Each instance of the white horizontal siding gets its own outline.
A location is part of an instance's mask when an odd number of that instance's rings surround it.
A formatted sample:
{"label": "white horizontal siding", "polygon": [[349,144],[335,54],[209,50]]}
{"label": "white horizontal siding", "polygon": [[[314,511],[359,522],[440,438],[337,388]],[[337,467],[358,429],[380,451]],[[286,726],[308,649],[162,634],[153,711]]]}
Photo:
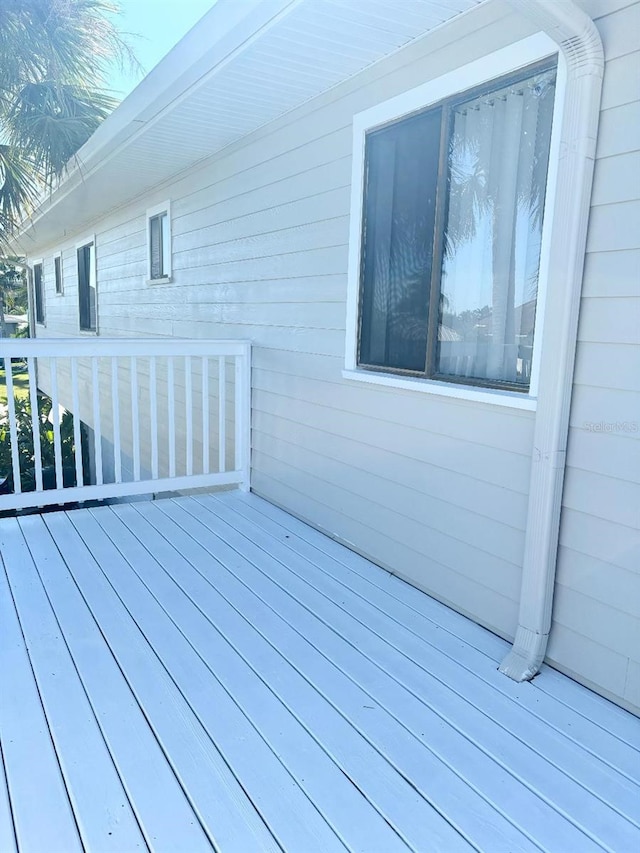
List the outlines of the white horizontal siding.
{"label": "white horizontal siding", "polygon": [[573,393],[553,624],[549,652],[552,663],[636,711],[640,710],[640,507],[640,192],[640,56],[637,39],[640,28],[640,4],[633,3],[596,21],[605,45],[606,67],[583,289]]}
{"label": "white horizontal siding", "polygon": [[[490,3],[408,47],[280,119],[132,205],[96,223],[100,335],[249,338],[254,342],[253,455],[254,489],[508,638],[516,627],[534,414],[347,382],[342,379],[353,114],[529,34],[527,21]],[[575,676],[627,703],[636,690],[632,668],[610,626],[621,606],[610,598],[600,606],[601,622],[581,647],[583,626],[569,619],[581,598],[598,600],[596,566],[609,565],[628,573],[635,569],[629,550],[613,548],[622,541],[633,547],[632,509],[625,507],[636,486],[628,477],[637,444],[630,435],[603,436],[585,430],[585,421],[629,419],[638,399],[633,300],[637,293],[639,203],[629,174],[638,166],[637,91],[632,82],[637,64],[637,4],[591,0],[605,44],[607,66],[585,276],[559,572],[560,595],[550,652],[553,661]],[[146,280],[145,209],[170,197],[172,203],[173,277],[171,283],[149,286]],[[74,243],[64,248],[65,296],[55,301],[47,290],[47,334],[77,334],[77,279]],[[566,569],[583,558],[592,572]],[[616,674],[605,676],[607,660]]]}
{"label": "white horizontal siding", "polygon": [[591,253],[586,256],[582,298],[595,297],[637,297],[638,277],[640,273],[640,250],[636,249]]}

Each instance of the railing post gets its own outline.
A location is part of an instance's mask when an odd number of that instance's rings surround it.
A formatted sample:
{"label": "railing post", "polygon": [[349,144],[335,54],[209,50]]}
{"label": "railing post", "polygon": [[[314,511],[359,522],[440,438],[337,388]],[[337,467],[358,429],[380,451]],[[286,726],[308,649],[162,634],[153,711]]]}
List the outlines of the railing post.
{"label": "railing post", "polygon": [[251,345],[247,343],[242,345],[242,354],[236,356],[235,375],[235,469],[240,472],[240,479],[239,488],[243,491],[249,492],[251,484]]}

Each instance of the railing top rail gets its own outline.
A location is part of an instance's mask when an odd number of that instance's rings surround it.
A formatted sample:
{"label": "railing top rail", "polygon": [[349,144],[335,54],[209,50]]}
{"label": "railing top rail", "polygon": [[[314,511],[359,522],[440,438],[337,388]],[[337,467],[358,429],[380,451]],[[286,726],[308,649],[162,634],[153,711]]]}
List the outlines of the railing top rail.
{"label": "railing top rail", "polygon": [[151,338],[134,339],[122,338],[75,338],[55,338],[0,339],[0,358],[47,357],[135,356],[178,356],[183,355],[206,356],[233,356],[246,354],[251,344],[249,340],[224,339],[212,340],[208,339],[198,340],[173,338],[169,339]]}

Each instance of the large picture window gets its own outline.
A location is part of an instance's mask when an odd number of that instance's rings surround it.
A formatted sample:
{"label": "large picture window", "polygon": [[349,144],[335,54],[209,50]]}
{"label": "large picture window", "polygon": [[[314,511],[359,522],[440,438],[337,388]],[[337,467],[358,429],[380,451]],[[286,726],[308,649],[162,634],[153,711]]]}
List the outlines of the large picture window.
{"label": "large picture window", "polygon": [[442,100],[427,109],[367,132],[365,142],[365,166],[358,320],[357,364],[360,368],[489,387],[527,391],[530,385],[544,206],[555,95],[556,65],[546,62],[466,93]]}

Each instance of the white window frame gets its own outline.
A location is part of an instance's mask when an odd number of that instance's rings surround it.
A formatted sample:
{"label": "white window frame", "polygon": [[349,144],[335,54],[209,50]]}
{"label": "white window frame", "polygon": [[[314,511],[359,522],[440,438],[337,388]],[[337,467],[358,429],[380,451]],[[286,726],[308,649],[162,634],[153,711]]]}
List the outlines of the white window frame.
{"label": "white window frame", "polygon": [[[555,225],[553,213],[561,148],[562,116],[566,83],[566,63],[555,42],[545,34],[538,33],[392,98],[354,116],[353,125],[353,151],[348,269],[345,364],[342,376],[346,379],[434,394],[444,397],[468,400],[527,410],[536,410],[540,364],[540,353],[544,332],[543,323],[550,255],[550,236]],[[429,107],[445,99],[491,82],[540,61],[557,56],[557,78],[541,244],[540,265],[530,387],[527,392],[493,389],[419,377],[400,376],[386,372],[360,368],[357,364],[361,260],[362,222],[365,182],[365,141],[369,131]]]}
{"label": "white window frame", "polygon": [[[99,332],[99,303],[97,267],[97,254],[96,235],[95,233],[86,235],[80,240],[76,242],[74,247],[78,302],[78,330],[80,335],[93,336],[98,336]],[[89,329],[82,329],[80,326],[80,283],[77,265],[77,254],[78,250],[90,244],[93,244],[93,272],[96,288],[96,326],[95,330]]]}
{"label": "white window frame", "polygon": [[[46,305],[46,287],[45,266],[43,257],[31,260],[31,266],[33,278],[34,321],[37,326],[46,327],[46,320],[47,316]],[[38,264],[41,268],[41,282],[42,304],[43,320],[39,321],[37,318],[37,291],[35,277],[35,269]]]}
{"label": "white window frame", "polygon": [[[147,268],[146,280],[148,285],[154,285],[172,282],[172,233],[171,210],[171,202],[168,200],[160,204],[154,206],[146,210],[146,238],[145,242],[146,246]],[[163,266],[164,274],[162,277],[152,278],[151,271],[151,240],[150,223],[151,219],[161,214],[166,214],[166,233],[166,241],[163,241]]]}
{"label": "white window frame", "polygon": [[[53,254],[53,272],[54,290],[54,294],[59,297],[64,295],[64,283],[63,260],[63,254],[61,250]],[[56,259],[59,259],[60,263],[60,292],[56,288],[56,275],[55,271]]]}

